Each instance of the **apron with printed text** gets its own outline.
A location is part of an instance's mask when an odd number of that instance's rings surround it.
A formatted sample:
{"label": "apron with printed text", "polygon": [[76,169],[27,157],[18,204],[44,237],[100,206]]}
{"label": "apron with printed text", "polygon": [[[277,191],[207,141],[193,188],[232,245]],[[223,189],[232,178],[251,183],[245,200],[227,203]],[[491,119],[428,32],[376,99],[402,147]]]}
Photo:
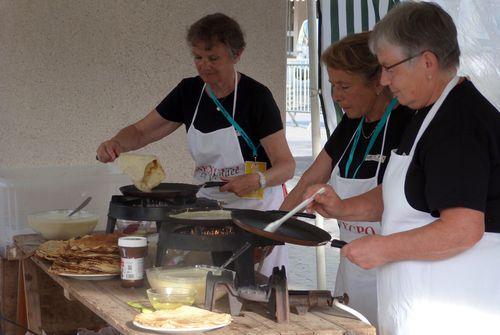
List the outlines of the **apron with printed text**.
{"label": "apron with printed text", "polygon": [[[349,299],[348,306],[358,311],[366,317],[376,327],[377,315],[376,274],[375,270],[366,270],[359,267],[351,262],[345,257],[341,255],[335,285],[334,296],[340,296],[347,292]],[[367,192],[378,186],[378,176],[383,159],[383,152],[389,118],[388,118],[385,125],[380,154],[378,157],[378,163],[375,176],[371,178],[363,179],[344,178],[340,176],[339,164],[346,152],[355,135],[351,139],[347,147],[334,168],[330,182],[332,186],[340,198],[344,199],[356,196]],[[345,221],[338,220],[339,227],[340,239],[347,242],[354,240],[367,235],[380,234],[380,222],[367,222]]]}
{"label": "apron with printed text", "polygon": [[[208,181],[221,181],[220,177],[231,177],[245,174],[245,161],[241,151],[237,132],[233,126],[228,127],[205,133],[195,128],[194,123],[197,115],[200,102],[205,90],[206,84],[204,84],[200,94],[187,136],[188,147],[195,164],[194,179],[199,185]],[[284,199],[282,185],[265,188],[263,200],[241,198],[230,192],[220,192],[218,187],[201,188],[196,196],[220,201],[227,208],[253,209],[260,210],[273,210],[279,208]],[[273,266],[288,265],[288,254],[285,246],[276,246],[264,262],[261,273],[267,276],[271,275]],[[235,70],[235,85],[232,116],[234,120],[236,108],[238,83],[238,76]],[[214,112],[217,112],[214,106]]]}
{"label": "apron with printed text", "polygon": [[[378,268],[377,275],[379,330],[381,335],[486,334],[500,334],[500,234],[492,233],[485,233],[481,240],[473,247],[455,256],[440,261],[425,261],[415,260],[392,262]],[[407,201],[405,193],[405,183],[407,172],[415,152],[415,148],[421,137],[436,114],[445,98],[458,81],[456,76],[447,86],[426,117],[418,133],[409,155],[399,155],[393,150],[385,175],[383,185],[383,197],[384,209],[382,219],[382,236],[419,228],[437,220],[428,213],[414,209]]]}

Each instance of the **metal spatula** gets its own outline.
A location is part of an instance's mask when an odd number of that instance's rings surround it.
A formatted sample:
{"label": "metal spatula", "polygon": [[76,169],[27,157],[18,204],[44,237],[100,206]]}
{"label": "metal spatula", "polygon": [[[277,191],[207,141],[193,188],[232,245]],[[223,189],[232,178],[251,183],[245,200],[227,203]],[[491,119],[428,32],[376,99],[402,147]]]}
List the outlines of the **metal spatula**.
{"label": "metal spatula", "polygon": [[315,196],[319,194],[321,194],[325,192],[325,188],[323,187],[319,189],[312,195],[312,196],[306,199],[281,218],[270,223],[263,230],[272,233],[274,233],[282,224],[295,214],[303,209],[313,201]]}

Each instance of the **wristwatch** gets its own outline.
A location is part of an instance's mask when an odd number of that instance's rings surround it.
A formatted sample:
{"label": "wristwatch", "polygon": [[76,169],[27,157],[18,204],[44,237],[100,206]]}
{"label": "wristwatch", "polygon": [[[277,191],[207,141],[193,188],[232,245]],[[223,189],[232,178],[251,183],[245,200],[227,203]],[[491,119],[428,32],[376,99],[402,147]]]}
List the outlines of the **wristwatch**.
{"label": "wristwatch", "polygon": [[266,186],[266,180],[265,176],[262,172],[258,171],[256,173],[258,174],[259,178],[259,180],[260,188],[264,189]]}

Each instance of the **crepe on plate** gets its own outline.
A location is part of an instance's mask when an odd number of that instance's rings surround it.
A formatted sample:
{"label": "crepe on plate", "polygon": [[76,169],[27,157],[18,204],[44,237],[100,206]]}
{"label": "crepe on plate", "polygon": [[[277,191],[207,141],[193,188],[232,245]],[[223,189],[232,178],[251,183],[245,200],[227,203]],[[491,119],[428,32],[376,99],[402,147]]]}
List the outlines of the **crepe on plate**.
{"label": "crepe on plate", "polygon": [[120,274],[120,259],[110,258],[102,258],[104,257],[88,259],[74,258],[68,258],[64,257],[54,261],[54,262],[49,270],[52,273],[58,274],[62,273],[77,274]]}
{"label": "crepe on plate", "polygon": [[122,153],[116,160],[121,171],[131,177],[135,186],[140,190],[144,192],[151,192],[151,189],[159,185],[165,178],[165,174],[163,169],[158,160],[157,156],[153,155]]}
{"label": "crepe on plate", "polygon": [[82,252],[91,252],[103,254],[114,254],[119,252],[118,245],[118,238],[124,235],[118,232],[111,234],[106,234],[86,235],[80,238],[73,238],[68,241],[70,250],[75,253]]}
{"label": "crepe on plate", "polygon": [[182,306],[175,309],[167,310],[159,310],[152,313],[142,313],[136,316],[134,320],[138,324],[149,327],[169,329],[180,329],[203,328],[228,325],[231,321],[231,317],[229,314],[212,312],[207,310],[191,306]]}
{"label": "crepe on plate", "polygon": [[114,233],[112,234],[105,234],[87,235],[80,238],[74,238],[67,241],[48,241],[42,244],[37,250],[35,254],[37,257],[53,261],[53,265],[49,268],[49,272],[56,274],[120,274],[120,257],[117,242],[122,233]]}
{"label": "crepe on plate", "polygon": [[64,254],[66,249],[68,245],[68,241],[55,240],[51,240],[45,242],[39,246],[35,253],[37,257],[53,261],[59,258],[63,254]]}

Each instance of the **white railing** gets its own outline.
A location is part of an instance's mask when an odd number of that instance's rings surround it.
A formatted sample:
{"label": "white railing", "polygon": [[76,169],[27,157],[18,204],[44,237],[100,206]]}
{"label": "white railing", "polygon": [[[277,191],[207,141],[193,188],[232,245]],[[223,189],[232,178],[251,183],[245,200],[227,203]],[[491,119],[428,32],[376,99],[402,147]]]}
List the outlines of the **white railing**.
{"label": "white railing", "polygon": [[309,79],[309,65],[307,60],[287,60],[286,87],[286,111],[296,125],[295,116],[298,113],[310,113]]}

